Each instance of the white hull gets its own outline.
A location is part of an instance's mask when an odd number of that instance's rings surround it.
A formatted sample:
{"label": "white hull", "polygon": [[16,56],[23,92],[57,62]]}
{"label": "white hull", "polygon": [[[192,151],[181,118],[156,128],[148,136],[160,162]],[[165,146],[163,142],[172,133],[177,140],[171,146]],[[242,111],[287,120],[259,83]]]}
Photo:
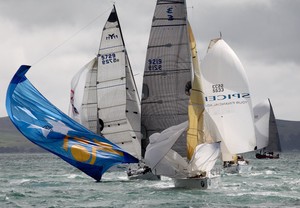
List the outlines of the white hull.
{"label": "white hull", "polygon": [[178,188],[190,188],[201,189],[203,190],[208,189],[208,188],[211,184],[211,179],[207,177],[203,178],[189,178],[177,179],[173,179],[175,187]]}

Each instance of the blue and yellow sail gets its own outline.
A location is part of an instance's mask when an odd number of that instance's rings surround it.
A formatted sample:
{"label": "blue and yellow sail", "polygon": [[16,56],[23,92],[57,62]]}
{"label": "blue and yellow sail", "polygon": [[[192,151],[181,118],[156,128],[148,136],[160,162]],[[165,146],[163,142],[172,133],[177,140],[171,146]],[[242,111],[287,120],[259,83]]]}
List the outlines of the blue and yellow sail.
{"label": "blue and yellow sail", "polygon": [[90,131],[70,118],[48,101],[30,82],[25,75],[31,66],[22,65],[18,70],[12,79],[7,90],[6,101],[6,107],[8,115],[19,131],[32,142],[60,157],[64,160],[82,171],[99,182],[102,176],[111,166],[122,163],[138,163],[137,159],[108,140]]}

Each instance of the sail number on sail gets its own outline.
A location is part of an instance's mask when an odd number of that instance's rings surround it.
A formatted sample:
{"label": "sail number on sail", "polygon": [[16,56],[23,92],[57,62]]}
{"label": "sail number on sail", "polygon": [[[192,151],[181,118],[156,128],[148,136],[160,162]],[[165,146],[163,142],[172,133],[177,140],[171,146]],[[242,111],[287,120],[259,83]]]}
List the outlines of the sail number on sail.
{"label": "sail number on sail", "polygon": [[214,84],[216,85],[212,85],[213,93],[223,92],[224,90],[224,85],[222,84]]}
{"label": "sail number on sail", "polygon": [[151,71],[161,71],[162,69],[162,59],[158,58],[156,59],[148,59],[148,70]]}
{"label": "sail number on sail", "polygon": [[119,59],[116,58],[116,54],[115,53],[111,53],[109,54],[101,55],[102,63],[103,65],[112,63],[119,62]]}

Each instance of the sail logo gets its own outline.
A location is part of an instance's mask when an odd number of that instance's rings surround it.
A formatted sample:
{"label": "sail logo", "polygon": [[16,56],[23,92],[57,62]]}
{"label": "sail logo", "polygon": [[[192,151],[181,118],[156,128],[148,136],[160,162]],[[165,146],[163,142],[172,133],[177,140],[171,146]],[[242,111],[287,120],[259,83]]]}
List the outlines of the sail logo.
{"label": "sail logo", "polygon": [[118,35],[117,35],[113,33],[114,34],[108,34],[108,37],[107,35],[106,40],[109,40],[118,39]]}
{"label": "sail logo", "polygon": [[97,152],[101,151],[102,152],[116,155],[120,156],[124,156],[123,152],[113,149],[112,145],[104,142],[99,142],[95,138],[93,142],[81,138],[75,137],[71,137],[67,135],[64,138],[63,145],[63,149],[66,151],[70,151],[71,154],[74,159],[79,162],[87,162],[92,165],[96,162],[97,154]]}
{"label": "sail logo", "polygon": [[173,21],[174,20],[173,11],[173,7],[169,7],[168,9],[167,7],[166,14],[167,12],[168,21]]}
{"label": "sail logo", "polygon": [[220,101],[231,100],[243,98],[250,98],[250,93],[235,93],[233,94],[229,94],[225,95],[225,94],[210,96],[206,96],[205,99],[206,102]]}

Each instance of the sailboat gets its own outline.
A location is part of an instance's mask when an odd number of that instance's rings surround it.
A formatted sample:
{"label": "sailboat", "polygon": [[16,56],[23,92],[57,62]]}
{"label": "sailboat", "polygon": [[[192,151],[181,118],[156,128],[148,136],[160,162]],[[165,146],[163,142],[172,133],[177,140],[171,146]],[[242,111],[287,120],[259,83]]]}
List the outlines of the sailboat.
{"label": "sailboat", "polygon": [[120,147],[139,159],[139,163],[131,165],[127,168],[127,174],[130,179],[139,179],[158,180],[160,176],[154,176],[147,166],[145,167],[142,156],[141,137],[141,117],[140,100],[139,96],[126,49],[120,25],[115,6],[114,6],[106,23],[103,28],[98,55],[94,58],[75,74],[72,80],[71,85],[70,105],[69,112],[70,117],[77,121],[95,133],[103,136]]}
{"label": "sailboat", "polygon": [[259,159],[277,159],[279,158],[279,154],[274,154],[274,152],[281,152],[281,148],[279,136],[275,117],[273,109],[271,103],[269,99],[266,100],[258,104],[254,107],[256,133],[257,143],[257,149],[260,151],[256,153],[256,158]]}
{"label": "sailboat", "polygon": [[146,149],[145,156],[145,160],[155,174],[166,176],[174,179],[174,183],[176,187],[194,187],[204,189],[208,186],[208,175],[219,155],[219,143],[205,144],[196,145],[195,141],[203,129],[203,123],[201,119],[204,107],[204,98],[201,92],[201,83],[195,41],[187,20],[186,2],[184,0],[175,2],[163,1],[158,1],[155,9],[148,47],[143,83],[142,110],[142,132],[145,140],[149,139],[149,143]]}
{"label": "sailboat", "polygon": [[73,78],[71,84],[71,90],[69,114],[71,118],[77,121],[95,133],[101,135],[122,148],[140,160],[141,160],[141,141],[140,122],[141,118],[140,109],[140,101],[136,85],[130,64],[123,37],[115,6],[114,6],[103,29],[99,50],[96,57],[83,67]]}
{"label": "sailboat", "polygon": [[250,94],[248,80],[244,68],[236,54],[222,38],[212,39],[209,45],[207,54],[202,63],[201,67],[203,82],[203,87],[205,95],[206,109],[218,127],[221,133],[220,137],[222,158],[224,171],[228,173],[250,172],[251,168],[241,155],[236,154],[253,151],[256,145],[252,105]]}
{"label": "sailboat", "polygon": [[137,163],[138,159],[134,157],[119,147],[103,137],[94,133],[83,126],[76,122],[61,111],[48,101],[30,82],[25,75],[31,66],[22,65],[18,70],[12,79],[8,87],[6,98],[6,109],[9,117],[18,130],[28,139],[35,144],[58,156],[62,159],[80,170],[97,181],[101,180],[103,174],[111,167],[118,164]]}

